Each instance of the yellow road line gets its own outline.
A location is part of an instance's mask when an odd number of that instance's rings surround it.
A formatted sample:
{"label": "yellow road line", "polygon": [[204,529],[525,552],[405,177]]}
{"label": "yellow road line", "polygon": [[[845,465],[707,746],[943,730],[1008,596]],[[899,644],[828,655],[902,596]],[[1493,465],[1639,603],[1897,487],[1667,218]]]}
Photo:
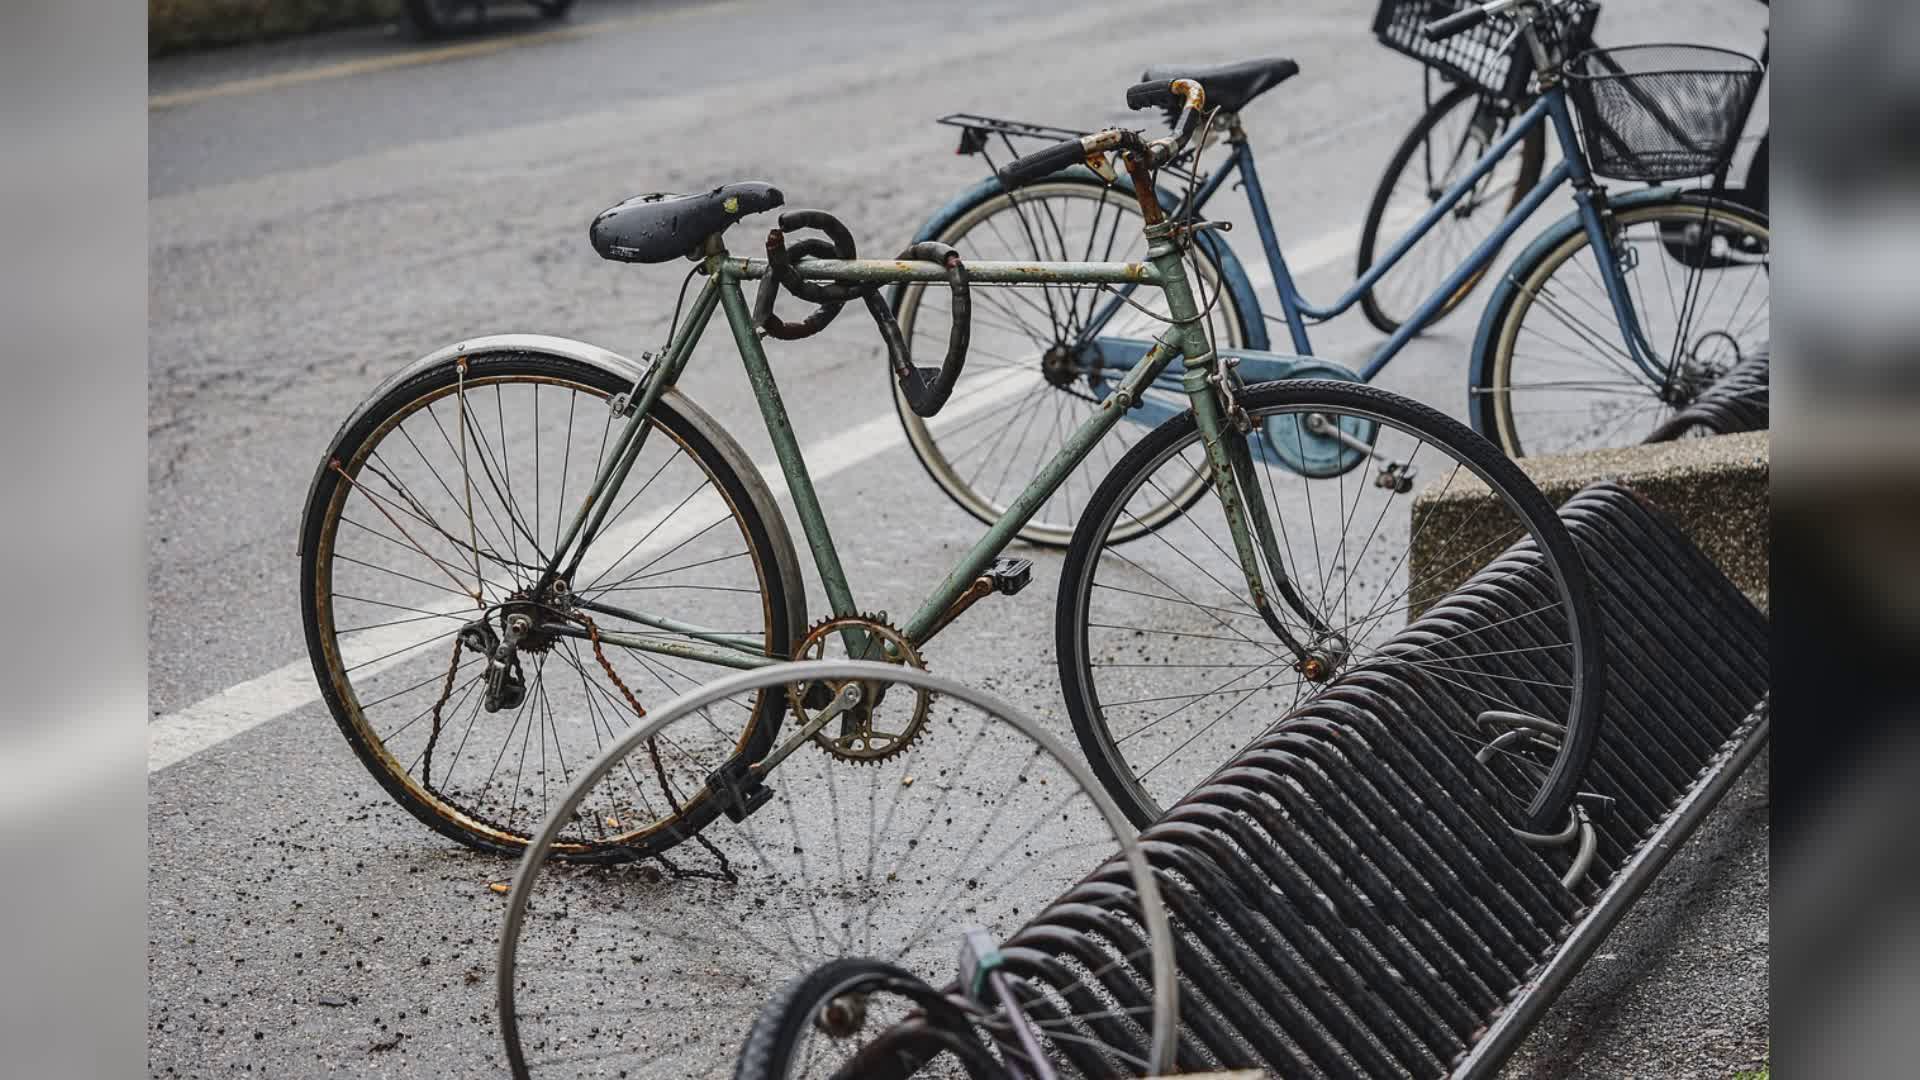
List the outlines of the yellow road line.
{"label": "yellow road line", "polygon": [[183,106],[217,98],[255,93],[313,82],[338,79],[406,67],[473,58],[520,47],[576,39],[658,23],[689,14],[705,14],[742,5],[736,2],[692,5],[668,11],[600,20],[595,22],[455,44],[224,82],[204,87],[150,96],[149,111]]}

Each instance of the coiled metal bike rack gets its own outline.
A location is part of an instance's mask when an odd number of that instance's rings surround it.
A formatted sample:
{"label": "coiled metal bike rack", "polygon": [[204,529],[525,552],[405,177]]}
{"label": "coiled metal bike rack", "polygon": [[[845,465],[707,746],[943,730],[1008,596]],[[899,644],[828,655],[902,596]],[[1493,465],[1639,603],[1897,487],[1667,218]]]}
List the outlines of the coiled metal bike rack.
{"label": "coiled metal bike rack", "polygon": [[[1528,846],[1507,826],[1510,795],[1465,741],[1446,733],[1478,723],[1474,679],[1506,678],[1500,696],[1512,698],[1516,684],[1547,694],[1567,676],[1550,670],[1558,650],[1527,649],[1523,613],[1539,601],[1525,549],[1511,551],[1426,610],[1402,635],[1427,642],[1443,624],[1455,638],[1463,625],[1514,646],[1478,660],[1482,674],[1434,674],[1406,664],[1353,669],[1176,805],[1141,838],[1180,938],[1181,1069],[1264,1067],[1286,1077],[1481,1077],[1496,1069],[1763,745],[1769,733],[1767,619],[1668,521],[1624,488],[1605,484],[1582,491],[1561,512],[1589,566],[1611,661],[1602,732],[1588,771],[1580,813],[1592,822],[1586,874],[1570,889],[1560,879],[1576,852]],[[1098,868],[1005,944],[1008,967],[1034,982],[1069,986],[1068,959],[1101,970],[1098,959],[1139,949],[1115,912],[1131,905],[1124,871],[1115,864]],[[1117,1017],[1149,1000],[1122,965],[1106,967],[1101,983]],[[1086,1075],[1100,1075],[1100,1061],[1075,1062]]]}

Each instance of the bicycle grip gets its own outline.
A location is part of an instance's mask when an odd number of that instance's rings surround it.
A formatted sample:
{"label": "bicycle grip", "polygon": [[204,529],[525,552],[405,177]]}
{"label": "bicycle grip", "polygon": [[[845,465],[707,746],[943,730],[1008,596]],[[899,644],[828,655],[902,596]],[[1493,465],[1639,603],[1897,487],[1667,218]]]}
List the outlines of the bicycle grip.
{"label": "bicycle grip", "polygon": [[1184,104],[1185,98],[1173,89],[1173,79],[1142,82],[1129,88],[1126,93],[1126,103],[1129,109],[1136,111],[1147,108],[1177,109]]}
{"label": "bicycle grip", "polygon": [[1489,18],[1483,7],[1475,4],[1425,25],[1422,30],[1423,35],[1429,42],[1439,42],[1483,24]]}
{"label": "bicycle grip", "polygon": [[998,175],[1004,186],[1011,189],[1050,175],[1072,165],[1086,162],[1086,153],[1081,139],[1072,139],[1054,145],[1029,155],[1019,157],[999,170]]}

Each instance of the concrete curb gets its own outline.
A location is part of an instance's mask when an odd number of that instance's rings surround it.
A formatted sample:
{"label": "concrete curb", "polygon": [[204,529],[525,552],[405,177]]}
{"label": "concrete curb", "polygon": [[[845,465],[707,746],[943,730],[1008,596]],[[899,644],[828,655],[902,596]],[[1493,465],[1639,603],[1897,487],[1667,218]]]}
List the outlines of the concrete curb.
{"label": "concrete curb", "polygon": [[[1665,512],[1756,605],[1767,611],[1770,556],[1770,495],[1769,432],[1761,431],[1520,460],[1519,465],[1557,506],[1583,487],[1606,479],[1622,483]],[[1476,529],[1476,512],[1491,497],[1485,486],[1474,479],[1454,481],[1443,494],[1421,493],[1412,512],[1424,523],[1409,555],[1415,578],[1436,597],[1449,591],[1477,567],[1464,566],[1429,583],[1425,576],[1448,564],[1447,551],[1469,550],[1490,540],[1491,523]]]}

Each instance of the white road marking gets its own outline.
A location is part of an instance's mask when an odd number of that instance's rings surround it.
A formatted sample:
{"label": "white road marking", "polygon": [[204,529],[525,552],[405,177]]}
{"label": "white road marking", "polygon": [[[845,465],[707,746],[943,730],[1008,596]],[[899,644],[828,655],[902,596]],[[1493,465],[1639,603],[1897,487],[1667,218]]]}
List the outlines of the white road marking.
{"label": "white road marking", "polygon": [[[156,718],[149,726],[148,772],[161,771],[256,727],[320,700],[319,686],[311,662],[304,658],[222,691],[181,710]],[[803,451],[815,485],[902,445],[907,441],[892,409]],[[1339,229],[1292,247],[1289,268],[1298,279],[1343,259],[1351,259],[1358,237],[1352,229]],[[956,397],[943,416],[962,417],[1015,397],[1023,383],[1008,378],[999,385]],[[372,631],[352,652],[351,656],[379,656],[418,642],[401,626],[384,635]],[[658,520],[647,515],[625,523],[604,535],[605,550],[620,550],[644,535]],[[1248,266],[1248,275],[1257,294],[1270,299],[1273,282],[1262,259]],[[685,538],[677,527],[665,527],[630,559]],[[776,498],[787,499],[787,482],[776,466],[757,465]],[[369,675],[401,659],[396,657],[363,668]],[[691,513],[681,520],[708,520]]]}

